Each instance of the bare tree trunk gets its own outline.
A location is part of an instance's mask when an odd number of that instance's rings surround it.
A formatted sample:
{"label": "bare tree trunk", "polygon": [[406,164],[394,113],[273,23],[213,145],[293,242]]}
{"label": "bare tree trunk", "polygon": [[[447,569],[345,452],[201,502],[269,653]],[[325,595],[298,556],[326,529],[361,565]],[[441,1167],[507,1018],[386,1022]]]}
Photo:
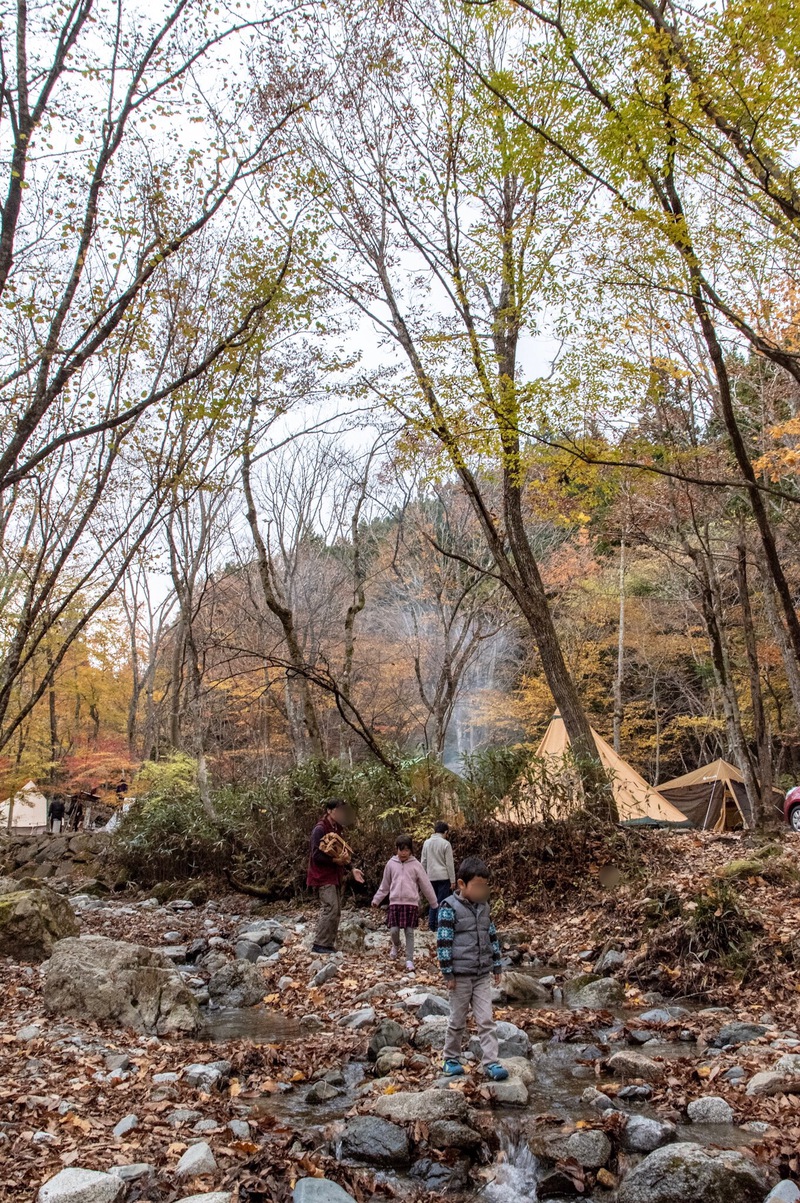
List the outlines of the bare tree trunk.
{"label": "bare tree trunk", "polygon": [[757,555],[759,570],[762,580],[761,595],[763,599],[765,613],[776,643],[780,651],[795,712],[795,728],[800,720],[800,666],[794,654],[783,622],[776,605],[774,593],[762,555]]}
{"label": "bare tree trunk", "polygon": [[729,739],[743,777],[753,816],[753,822],[757,824],[760,808],[760,797],[749,749],[745,740],[727,644],[724,634],[724,620],[716,576],[710,557],[701,551],[695,551],[695,562],[700,570],[701,600],[708,634],[713,665],[723,707]]}
{"label": "bare tree trunk", "polygon": [[273,577],[269,553],[260,530],[251,481],[251,457],[247,441],[252,435],[252,428],[255,411],[255,406],[242,457],[241,474],[246,503],[246,515],[254,543],[259,579],[265,604],[281,625],[286,643],[289,660],[295,671],[291,680],[287,679],[287,687],[295,690],[301,704],[305,729],[312,756],[322,759],[323,745],[315,708],[306,676],[307,666],[295,629],[294,616],[290,606],[279,596]]}
{"label": "bare tree trunk", "polygon": [[760,799],[760,812],[757,818],[760,822],[768,812],[772,791],[772,770],[770,741],[765,718],[757,645],[747,576],[747,553],[744,532],[740,526],[740,535],[737,547],[737,583],[741,608],[745,649],[747,657],[754,731],[759,769]]}
{"label": "bare tree trunk", "polygon": [[185,632],[182,614],[175,624],[174,639],[171,661],[171,676],[170,719],[169,730],[171,747],[175,749],[179,748],[181,740],[181,712],[182,672],[185,649]]}
{"label": "bare tree trunk", "polygon": [[616,671],[613,684],[613,699],[614,703],[613,726],[613,746],[616,753],[620,754],[621,740],[621,729],[623,718],[623,704],[622,699],[624,664],[625,628],[625,544],[624,536],[620,544],[619,575],[619,615]]}

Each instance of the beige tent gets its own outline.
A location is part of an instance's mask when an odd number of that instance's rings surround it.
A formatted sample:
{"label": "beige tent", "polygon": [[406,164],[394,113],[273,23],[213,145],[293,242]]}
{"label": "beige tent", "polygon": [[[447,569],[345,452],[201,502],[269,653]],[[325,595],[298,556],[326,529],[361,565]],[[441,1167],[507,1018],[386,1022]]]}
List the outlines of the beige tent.
{"label": "beige tent", "polygon": [[[687,816],[654,789],[592,729],[599,760],[612,777],[612,786],[620,821],[625,822],[687,824]],[[560,714],[556,712],[537,750],[537,758],[562,765],[570,743],[565,726]],[[525,790],[517,804],[510,804],[506,817],[513,821],[537,821],[544,817],[545,806],[541,804],[543,800],[536,798],[534,789]],[[551,818],[564,817],[551,811]]]}
{"label": "beige tent", "polygon": [[680,806],[689,819],[700,829],[726,830],[752,826],[752,811],[742,776],[736,767],[720,758],[713,762],[665,783],[658,787],[659,793],[671,802]]}
{"label": "beige tent", "polygon": [[9,810],[11,813],[11,823],[10,830],[30,833],[47,831],[47,800],[33,781],[29,780],[13,797],[0,803],[0,831],[8,829],[9,819]]}

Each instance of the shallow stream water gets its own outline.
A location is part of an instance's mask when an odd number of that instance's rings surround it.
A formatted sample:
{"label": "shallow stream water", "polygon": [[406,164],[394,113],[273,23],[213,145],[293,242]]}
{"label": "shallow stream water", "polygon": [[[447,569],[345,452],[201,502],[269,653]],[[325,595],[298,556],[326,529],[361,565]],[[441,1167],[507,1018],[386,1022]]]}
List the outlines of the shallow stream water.
{"label": "shallow stream water", "polygon": [[[534,1203],[540,1169],[523,1130],[523,1118],[547,1114],[564,1123],[597,1118],[598,1113],[580,1097],[588,1085],[599,1087],[612,1079],[596,1076],[592,1065],[603,1042],[603,1030],[596,1030],[597,1044],[553,1041],[537,1046],[533,1058],[536,1080],[530,1088],[529,1104],[525,1109],[499,1108],[494,1113],[495,1129],[500,1145],[493,1164],[481,1171],[486,1183],[471,1194],[487,1203]],[[264,1096],[254,1104],[256,1110],[298,1127],[320,1131],[334,1121],[344,1118],[368,1091],[367,1065],[354,1061],[341,1066],[345,1081],[341,1094],[322,1104],[310,1104],[305,1101],[306,1086]],[[275,1010],[257,1007],[208,1012],[208,1033],[211,1040],[245,1039],[257,1044],[279,1044],[302,1037],[301,1024]],[[741,1148],[756,1138],[734,1125],[679,1124],[676,1139],[723,1148]],[[684,1057],[697,1059],[697,1052],[693,1042],[651,1041],[637,1049],[646,1055],[668,1061]],[[418,1185],[403,1172],[393,1171],[389,1174],[396,1189]],[[652,1108],[646,1102],[625,1104],[631,1114],[654,1115]],[[621,1009],[616,1013],[619,1020],[635,1017],[639,1012]],[[573,1013],[565,1007],[565,1017]]]}

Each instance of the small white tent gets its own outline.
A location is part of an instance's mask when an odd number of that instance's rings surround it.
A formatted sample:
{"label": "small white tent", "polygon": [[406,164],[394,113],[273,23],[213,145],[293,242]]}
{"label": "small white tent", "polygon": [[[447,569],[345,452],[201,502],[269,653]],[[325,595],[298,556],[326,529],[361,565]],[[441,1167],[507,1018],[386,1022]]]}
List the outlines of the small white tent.
{"label": "small white tent", "polygon": [[0,803],[0,831],[9,829],[9,814],[10,816],[10,831],[15,832],[27,833],[44,832],[47,828],[47,800],[31,779],[12,797]]}

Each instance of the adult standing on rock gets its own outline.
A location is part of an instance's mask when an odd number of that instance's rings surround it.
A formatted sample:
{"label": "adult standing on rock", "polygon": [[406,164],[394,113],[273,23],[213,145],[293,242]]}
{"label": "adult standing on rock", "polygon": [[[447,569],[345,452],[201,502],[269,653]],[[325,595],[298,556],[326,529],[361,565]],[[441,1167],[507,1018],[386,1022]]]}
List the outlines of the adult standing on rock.
{"label": "adult standing on rock", "polygon": [[361,870],[352,867],[352,851],[343,838],[344,829],[354,824],[354,816],[351,808],[344,798],[333,797],[325,800],[323,817],[315,826],[311,835],[307,885],[319,891],[320,911],[314,935],[313,952],[322,955],[334,954],[340,918],[344,878],[349,868],[356,883],[363,884],[365,879]]}

